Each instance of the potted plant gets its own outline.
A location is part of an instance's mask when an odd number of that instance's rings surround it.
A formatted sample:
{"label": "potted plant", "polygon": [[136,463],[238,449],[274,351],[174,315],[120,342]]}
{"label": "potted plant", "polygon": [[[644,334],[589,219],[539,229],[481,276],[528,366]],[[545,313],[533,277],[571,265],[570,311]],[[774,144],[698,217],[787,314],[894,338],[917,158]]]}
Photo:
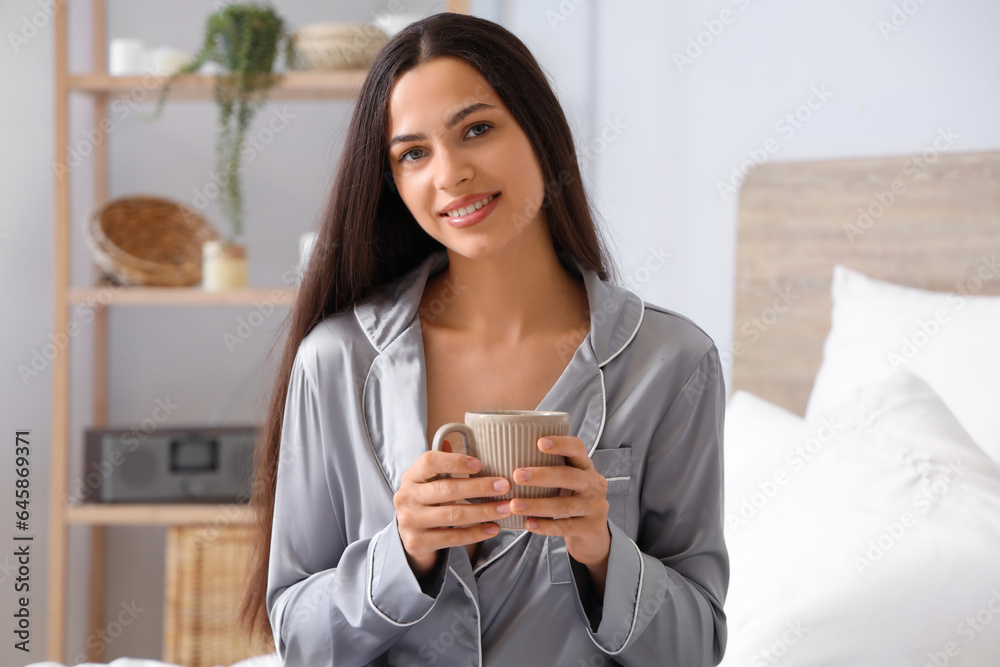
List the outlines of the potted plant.
{"label": "potted plant", "polygon": [[210,15],[206,23],[203,44],[199,53],[186,65],[172,74],[164,84],[152,119],[159,117],[170,85],[177,76],[197,72],[205,62],[215,62],[223,70],[216,76],[214,94],[220,113],[216,152],[217,168],[221,184],[221,205],[229,226],[229,232],[222,241],[205,242],[203,263],[203,285],[205,289],[246,286],[246,255],[242,240],[243,204],[240,183],[241,158],[246,130],[278,77],[271,71],[282,40],[287,38],[285,21],[270,6],[253,3],[233,3]]}

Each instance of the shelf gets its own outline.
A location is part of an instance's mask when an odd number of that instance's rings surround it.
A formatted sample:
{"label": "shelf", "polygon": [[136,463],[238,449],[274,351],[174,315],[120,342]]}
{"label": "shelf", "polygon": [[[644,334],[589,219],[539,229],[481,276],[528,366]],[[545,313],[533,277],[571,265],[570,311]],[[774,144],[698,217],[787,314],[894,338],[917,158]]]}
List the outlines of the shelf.
{"label": "shelf", "polygon": [[287,288],[248,288],[214,291],[207,291],[199,287],[143,287],[109,285],[85,288],[70,288],[68,296],[69,304],[80,304],[112,306],[251,306],[264,302],[268,302],[275,305],[292,305],[299,290]]}
{"label": "shelf", "polygon": [[[277,83],[268,91],[267,100],[306,100],[355,99],[368,70],[345,70],[341,71],[295,71],[282,74]],[[118,98],[129,97],[135,101],[156,101],[157,96],[149,93],[159,90],[168,77],[157,75],[112,76],[106,73],[80,73],[67,75],[69,91],[100,95],[107,95]],[[171,84],[167,98],[175,100],[214,100],[215,76],[191,74],[178,76]],[[138,92],[143,92],[142,98],[137,97]]]}
{"label": "shelf", "polygon": [[[69,354],[56,354],[51,363],[52,394],[50,506],[53,510],[49,530],[46,659],[59,664],[66,658],[70,579],[69,526],[85,527],[91,536],[89,551],[87,631],[94,638],[107,629],[105,581],[107,577],[105,527],[205,525],[222,530],[254,523],[255,516],[248,504],[137,503],[133,504],[67,503],[73,398]],[[67,2],[53,2],[51,31],[54,48],[54,114],[53,161],[61,164],[71,150],[71,131],[77,101],[91,108],[93,122],[90,131],[103,138],[114,119],[121,120],[121,106],[156,105],[168,75],[111,76],[106,70],[108,59],[108,0],[90,2],[87,39],[91,49],[84,71],[70,72],[70,31]],[[71,196],[83,191],[67,173],[54,173],[54,218],[53,261],[54,303],[53,331],[73,331],[71,305],[104,308],[112,306],[197,306],[220,307],[293,306],[299,290],[286,285],[210,292],[200,287],[138,287],[117,285],[99,278],[81,280],[81,286],[72,285],[73,226]],[[267,91],[266,101],[356,101],[369,70],[279,72],[276,84]],[[116,346],[109,341],[107,317],[94,319],[92,386],[85,396],[93,405],[91,424],[106,425],[109,409],[109,360]],[[187,74],[172,79],[167,100],[214,102],[216,76]],[[93,162],[92,207],[109,201],[109,141],[94,141],[90,147]],[[448,11],[469,14],[469,0],[447,0]],[[86,654],[89,662],[99,662],[103,648],[88,641]],[[220,641],[244,641],[243,635],[222,634]],[[176,591],[165,591],[168,601]]]}
{"label": "shelf", "polygon": [[254,515],[248,505],[192,504],[82,504],[66,506],[66,521],[71,524],[98,525],[178,525],[211,524],[221,526],[251,524]]}

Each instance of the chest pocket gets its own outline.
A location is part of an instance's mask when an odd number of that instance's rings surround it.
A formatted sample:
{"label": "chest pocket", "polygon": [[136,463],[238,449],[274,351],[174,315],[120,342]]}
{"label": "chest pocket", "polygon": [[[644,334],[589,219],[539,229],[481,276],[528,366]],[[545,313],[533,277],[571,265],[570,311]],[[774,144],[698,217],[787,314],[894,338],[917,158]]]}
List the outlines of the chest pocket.
{"label": "chest pocket", "polygon": [[[607,498],[609,505],[609,520],[622,529],[625,529],[628,506],[628,492],[631,482],[631,445],[623,444],[616,448],[595,450],[591,457],[597,472],[607,479]],[[545,537],[551,584],[566,584],[571,583],[570,565],[567,557],[565,543],[562,539]],[[536,538],[539,536],[531,535],[528,538]]]}
{"label": "chest pocket", "polygon": [[626,525],[628,502],[627,492],[631,483],[631,445],[623,444],[616,448],[595,450],[591,457],[597,471],[607,479],[607,498],[609,505],[609,519],[620,528],[624,529]]}

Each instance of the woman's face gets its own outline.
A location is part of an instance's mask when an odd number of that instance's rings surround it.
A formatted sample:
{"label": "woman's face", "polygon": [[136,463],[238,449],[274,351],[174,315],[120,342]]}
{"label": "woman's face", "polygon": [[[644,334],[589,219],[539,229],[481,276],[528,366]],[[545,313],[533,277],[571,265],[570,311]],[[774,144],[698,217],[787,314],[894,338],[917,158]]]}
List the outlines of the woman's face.
{"label": "woman's face", "polygon": [[[390,95],[388,125],[389,159],[395,183],[402,200],[424,231],[451,250],[469,258],[492,254],[517,241],[528,228],[537,231],[545,219],[541,209],[544,193],[542,172],[527,136],[493,89],[476,69],[458,58],[440,57],[422,64],[399,77]],[[447,213],[472,205],[475,212],[463,211],[457,219]],[[476,211],[474,205],[496,195],[495,199]]]}

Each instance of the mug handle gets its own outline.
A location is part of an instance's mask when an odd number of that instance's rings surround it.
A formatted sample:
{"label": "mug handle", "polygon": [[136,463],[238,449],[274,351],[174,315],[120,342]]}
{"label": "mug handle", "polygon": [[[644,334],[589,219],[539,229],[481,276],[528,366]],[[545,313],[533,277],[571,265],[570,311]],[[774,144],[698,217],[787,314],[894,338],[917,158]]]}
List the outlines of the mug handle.
{"label": "mug handle", "polygon": [[[474,436],[471,429],[468,425],[460,423],[446,423],[439,428],[435,434],[432,445],[432,450],[442,451],[443,444],[447,436],[453,433],[459,433],[462,437],[462,441],[463,454],[468,455],[469,448],[469,444],[475,442]],[[461,474],[441,473],[438,478],[450,477],[465,478],[470,477],[470,474]]]}

